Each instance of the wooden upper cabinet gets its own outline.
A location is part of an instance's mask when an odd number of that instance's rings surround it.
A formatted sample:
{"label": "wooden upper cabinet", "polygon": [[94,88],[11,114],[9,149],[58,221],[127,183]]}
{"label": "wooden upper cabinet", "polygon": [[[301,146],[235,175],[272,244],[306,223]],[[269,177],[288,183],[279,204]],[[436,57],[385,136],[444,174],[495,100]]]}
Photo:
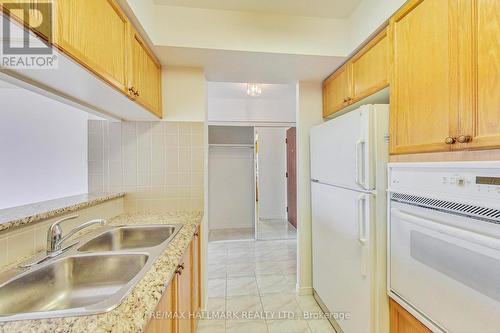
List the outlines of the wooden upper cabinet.
{"label": "wooden upper cabinet", "polygon": [[129,41],[129,20],[114,0],[67,0],[63,1],[55,1],[54,6],[56,18],[55,25],[55,44],[81,64],[121,91],[127,93],[128,71],[127,53]]}
{"label": "wooden upper cabinet", "polygon": [[472,141],[462,144],[458,144],[456,148],[461,149],[471,149],[500,147],[500,14],[500,1],[469,1],[462,3],[461,22],[462,49],[466,51],[461,54],[461,63],[464,64],[460,77],[461,96],[460,100],[461,112],[461,125],[457,135],[457,141],[461,141],[465,138]]}
{"label": "wooden upper cabinet", "polygon": [[327,117],[351,104],[355,103],[368,96],[384,88],[388,85],[389,68],[389,45],[387,35],[387,29],[384,29],[357,53],[345,64],[336,71],[328,78],[323,82],[323,116]]}
{"label": "wooden upper cabinet", "polygon": [[450,150],[452,137],[456,137],[458,121],[458,80],[457,5],[457,0],[411,0],[391,18],[390,30],[392,53],[391,100],[391,135],[390,146],[392,154],[446,151]]}
{"label": "wooden upper cabinet", "polygon": [[387,29],[384,29],[354,56],[350,61],[352,69],[352,99],[356,101],[360,100],[384,88],[388,85],[389,67],[389,45],[387,35]]}
{"label": "wooden upper cabinet", "polygon": [[45,40],[51,41],[52,34],[50,22],[52,21],[52,0],[0,0],[0,4],[3,10],[10,12],[10,16],[30,29]]}
{"label": "wooden upper cabinet", "polygon": [[131,47],[130,53],[132,66],[131,76],[128,89],[133,99],[159,117],[162,118],[161,85],[161,65],[136,30],[132,30]]}
{"label": "wooden upper cabinet", "polygon": [[324,81],[323,86],[323,116],[325,118],[342,109],[349,104],[350,97],[352,92],[351,85],[351,76],[349,64],[345,64]]}

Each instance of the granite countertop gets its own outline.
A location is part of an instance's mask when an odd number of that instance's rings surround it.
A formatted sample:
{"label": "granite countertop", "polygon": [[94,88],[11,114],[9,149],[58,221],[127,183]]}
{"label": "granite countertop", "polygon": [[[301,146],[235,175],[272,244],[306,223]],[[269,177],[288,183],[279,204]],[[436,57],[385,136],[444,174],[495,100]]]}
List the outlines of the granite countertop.
{"label": "granite countertop", "polygon": [[125,193],[97,193],[95,194],[84,194],[67,197],[30,204],[6,209],[0,209],[0,231],[4,231],[13,228],[37,222],[46,219],[76,211],[85,208],[97,205],[103,202],[126,196]]}
{"label": "granite countertop", "polygon": [[184,225],[149,270],[119,306],[112,311],[96,315],[43,319],[8,322],[0,323],[0,332],[115,332],[119,333],[132,332],[143,332],[150,318],[150,314],[154,312],[171,278],[175,272],[179,261],[192,239],[196,227],[201,222],[202,212],[176,212],[159,214],[147,213],[124,214],[110,220],[109,225],[165,224],[180,224]]}

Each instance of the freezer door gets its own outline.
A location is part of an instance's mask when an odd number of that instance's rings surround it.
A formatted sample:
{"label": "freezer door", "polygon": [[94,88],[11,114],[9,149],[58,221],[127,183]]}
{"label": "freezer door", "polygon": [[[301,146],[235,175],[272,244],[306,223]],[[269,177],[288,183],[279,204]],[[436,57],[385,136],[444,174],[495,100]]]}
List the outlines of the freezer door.
{"label": "freezer door", "polygon": [[374,105],[365,105],[359,109],[348,113],[315,127],[311,131],[311,178],[323,183],[340,186],[352,189],[367,190],[372,190],[374,187],[372,159],[371,157],[373,141],[369,138],[372,131],[370,118]]}
{"label": "freezer door", "polygon": [[330,312],[336,312],[348,314],[350,319],[336,320],[344,333],[361,333],[374,332],[372,320],[372,301],[371,276],[370,223],[373,219],[372,208],[373,195],[312,182],[313,250],[313,287],[325,304]]}

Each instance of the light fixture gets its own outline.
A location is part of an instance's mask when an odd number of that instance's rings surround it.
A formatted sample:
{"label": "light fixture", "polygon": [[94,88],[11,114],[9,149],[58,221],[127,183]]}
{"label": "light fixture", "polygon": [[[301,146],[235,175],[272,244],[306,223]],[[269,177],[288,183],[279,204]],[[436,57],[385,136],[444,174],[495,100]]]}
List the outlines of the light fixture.
{"label": "light fixture", "polygon": [[259,84],[253,83],[248,83],[247,86],[247,95],[252,97],[256,97],[261,95],[262,91],[261,87]]}

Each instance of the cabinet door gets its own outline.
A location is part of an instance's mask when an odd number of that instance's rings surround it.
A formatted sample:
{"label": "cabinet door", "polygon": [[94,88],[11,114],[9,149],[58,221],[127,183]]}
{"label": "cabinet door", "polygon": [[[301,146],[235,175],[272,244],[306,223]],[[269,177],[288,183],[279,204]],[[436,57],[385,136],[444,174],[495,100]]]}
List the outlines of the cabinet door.
{"label": "cabinet door", "polygon": [[391,97],[391,154],[449,151],[452,142],[447,138],[456,136],[458,121],[458,76],[457,54],[458,50],[457,35],[457,0],[410,0],[404,7],[392,17],[390,26],[392,54]]}
{"label": "cabinet door", "polygon": [[[201,249],[201,239],[200,226],[196,230],[192,244],[192,265],[193,273],[192,280],[193,278],[192,287],[192,313],[195,314],[200,311],[201,305],[201,273],[200,269]],[[197,322],[196,317],[192,322],[192,332],[196,332]]]}
{"label": "cabinet door", "polygon": [[176,297],[177,289],[177,275],[175,275],[170,282],[159,303],[155,312],[160,316],[156,317],[153,317],[150,321],[145,331],[147,333],[172,333],[176,332],[176,321],[172,319],[169,315],[173,315],[176,311],[176,307],[177,301]]}
{"label": "cabinet door", "polygon": [[52,7],[51,0],[0,0],[1,11],[10,12],[10,16],[14,19],[23,24],[45,40],[51,41],[52,33],[50,23],[52,19]]}
{"label": "cabinet door", "polygon": [[162,114],[161,105],[161,67],[155,57],[139,34],[135,30],[132,33],[131,57],[132,61],[132,75],[129,89],[132,89],[133,98],[144,107],[156,115],[161,118]]}
{"label": "cabinet door", "polygon": [[192,245],[190,245],[181,260],[180,265],[181,268],[178,272],[178,312],[180,315],[185,317],[178,320],[178,333],[188,333],[192,332],[192,318],[191,320],[190,315],[192,308],[192,279],[193,275],[192,266]]}
{"label": "cabinet door", "polygon": [[54,2],[56,14],[55,44],[81,64],[121,91],[127,92],[127,75],[128,71],[127,54],[129,39],[129,21],[114,0],[68,0]]}
{"label": "cabinet door", "polygon": [[359,52],[350,61],[352,67],[353,101],[358,101],[382,89],[388,85],[389,67],[389,45],[387,35],[387,29],[384,29]]}
{"label": "cabinet door", "polygon": [[348,105],[351,92],[350,66],[346,63],[323,82],[323,117],[327,117]]}
{"label": "cabinet door", "polygon": [[468,51],[463,58],[464,67],[461,74],[461,108],[461,127],[459,136],[469,137],[473,140],[456,148],[491,148],[500,147],[500,31],[500,2],[493,0],[478,0],[476,1],[467,1],[462,4],[462,17],[466,18],[460,26],[466,30],[461,34],[463,38],[463,48]]}
{"label": "cabinet door", "polygon": [[402,307],[393,300],[390,300],[390,319],[391,323],[390,328],[390,333],[432,333],[432,332]]}

